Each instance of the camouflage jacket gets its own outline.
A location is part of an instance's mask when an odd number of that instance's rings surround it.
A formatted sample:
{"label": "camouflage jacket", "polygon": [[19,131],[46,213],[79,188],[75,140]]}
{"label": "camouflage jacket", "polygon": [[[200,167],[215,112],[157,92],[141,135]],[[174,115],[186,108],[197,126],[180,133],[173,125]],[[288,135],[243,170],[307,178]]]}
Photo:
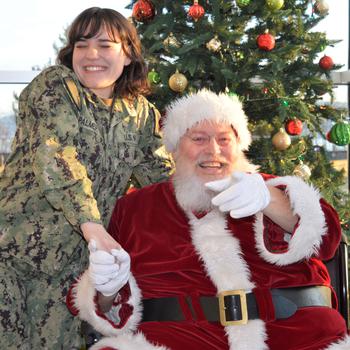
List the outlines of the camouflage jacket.
{"label": "camouflage jacket", "polygon": [[89,221],[98,222],[107,225],[116,199],[123,194],[132,176],[142,186],[165,179],[171,166],[169,159],[163,150],[157,128],[158,111],[141,95],[134,101],[117,99],[112,106],[108,106],[98,97],[81,86],[74,73],[64,66],[52,66],[37,76],[22,92],[19,101],[19,112],[17,120],[17,130],[12,147],[12,151],[0,180],[0,256],[5,257],[10,255],[25,261],[43,272],[50,273],[61,270],[79,244],[83,245],[80,224]]}

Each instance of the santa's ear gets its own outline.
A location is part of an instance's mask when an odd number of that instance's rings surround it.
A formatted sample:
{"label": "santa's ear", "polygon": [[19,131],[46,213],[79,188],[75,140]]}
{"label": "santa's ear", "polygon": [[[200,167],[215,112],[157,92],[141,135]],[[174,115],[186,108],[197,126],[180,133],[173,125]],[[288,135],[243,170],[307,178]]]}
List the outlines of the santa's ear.
{"label": "santa's ear", "polygon": [[179,151],[177,147],[173,152],[170,153],[173,160],[176,162],[177,159],[179,155]]}

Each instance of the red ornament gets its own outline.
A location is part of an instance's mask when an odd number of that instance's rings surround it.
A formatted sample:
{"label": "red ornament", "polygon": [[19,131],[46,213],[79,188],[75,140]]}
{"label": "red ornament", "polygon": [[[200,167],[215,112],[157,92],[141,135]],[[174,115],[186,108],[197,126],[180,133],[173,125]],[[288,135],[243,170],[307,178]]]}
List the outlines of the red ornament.
{"label": "red ornament", "polygon": [[334,64],[334,63],[331,57],[324,55],[319,61],[319,65],[321,69],[326,70],[331,70],[333,68]]}
{"label": "red ornament", "polygon": [[331,142],[330,134],[330,130],[326,133],[326,137],[327,141]]}
{"label": "red ornament", "polygon": [[194,4],[189,8],[189,13],[188,11],[189,16],[190,16],[196,21],[203,16],[205,12],[204,8],[200,5],[198,4],[198,0],[194,0]]}
{"label": "red ornament", "polygon": [[302,131],[303,127],[303,125],[302,121],[296,118],[297,119],[293,119],[287,120],[287,122],[285,124],[285,128],[288,134],[291,135],[295,136],[296,135],[300,135]]}
{"label": "red ornament", "polygon": [[271,51],[275,46],[275,39],[272,35],[267,32],[263,34],[261,34],[258,36],[256,41],[258,46],[261,50],[267,51]]}
{"label": "red ornament", "polygon": [[133,8],[132,13],[133,18],[140,22],[146,22],[153,19],[155,15],[155,9],[153,3],[149,0],[139,0],[134,4]]}

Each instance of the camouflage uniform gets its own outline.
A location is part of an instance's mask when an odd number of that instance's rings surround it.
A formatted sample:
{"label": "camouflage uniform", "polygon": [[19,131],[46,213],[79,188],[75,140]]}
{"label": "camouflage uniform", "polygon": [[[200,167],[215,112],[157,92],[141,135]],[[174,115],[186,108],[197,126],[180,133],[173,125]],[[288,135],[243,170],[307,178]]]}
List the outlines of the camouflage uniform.
{"label": "camouflage uniform", "polygon": [[79,345],[78,326],[68,312],[64,304],[67,290],[73,279],[85,268],[87,261],[87,247],[80,230],[81,223],[91,221],[107,225],[116,199],[123,194],[132,176],[142,186],[165,179],[171,165],[160,145],[157,125],[158,111],[142,96],[132,101],[117,99],[112,106],[108,106],[98,97],[82,87],[73,72],[64,66],[53,66],[43,71],[23,91],[20,97],[16,134],[11,155],[0,180],[0,327],[2,331],[0,341],[1,349],[60,349],[71,349]]}

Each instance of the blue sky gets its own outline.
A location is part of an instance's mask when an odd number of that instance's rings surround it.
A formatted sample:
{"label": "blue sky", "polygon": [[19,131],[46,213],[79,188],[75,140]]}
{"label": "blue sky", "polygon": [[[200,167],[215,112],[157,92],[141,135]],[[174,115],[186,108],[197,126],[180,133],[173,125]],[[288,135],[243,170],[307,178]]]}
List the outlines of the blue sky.
{"label": "blue sky", "polygon": [[[93,6],[108,7],[116,9],[126,16],[130,16],[130,11],[124,8],[131,1],[127,0],[62,0],[58,1],[44,0],[12,0],[4,3],[0,12],[0,37],[1,43],[0,70],[30,70],[34,66],[42,67],[55,61],[54,42],[59,43],[58,39],[64,30],[79,13],[86,8]],[[319,24],[318,30],[327,32],[328,38],[345,40],[335,48],[326,48],[325,54],[331,55],[336,63],[347,65],[348,4],[348,0],[341,0],[335,1],[327,0],[330,7],[330,15]],[[11,108],[11,97],[13,91],[19,91],[24,87],[16,85],[6,86],[0,85],[0,114]],[[345,93],[342,93],[340,99],[345,98]]]}

